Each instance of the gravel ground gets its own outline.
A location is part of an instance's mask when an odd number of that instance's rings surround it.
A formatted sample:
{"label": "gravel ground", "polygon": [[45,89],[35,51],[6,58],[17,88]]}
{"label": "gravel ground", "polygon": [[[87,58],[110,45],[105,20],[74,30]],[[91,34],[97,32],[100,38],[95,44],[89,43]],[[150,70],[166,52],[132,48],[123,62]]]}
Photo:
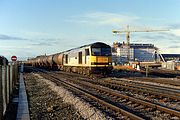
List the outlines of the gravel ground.
{"label": "gravel ground", "polygon": [[32,73],[26,73],[24,76],[25,80],[26,88],[28,96],[29,103],[30,117],[33,120],[76,120],[83,119],[81,116],[75,109],[72,105],[67,104],[63,102],[62,98],[58,97],[56,93],[49,89],[48,90],[48,85],[43,82],[39,81]]}

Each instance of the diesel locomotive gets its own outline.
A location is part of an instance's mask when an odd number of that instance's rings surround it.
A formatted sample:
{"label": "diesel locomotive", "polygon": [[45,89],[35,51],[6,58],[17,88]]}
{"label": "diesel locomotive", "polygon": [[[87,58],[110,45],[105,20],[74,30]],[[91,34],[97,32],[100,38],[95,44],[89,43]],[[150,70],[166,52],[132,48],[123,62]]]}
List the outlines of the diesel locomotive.
{"label": "diesel locomotive", "polygon": [[37,58],[29,59],[26,63],[36,67],[41,67],[53,69],[57,69],[69,72],[73,72],[81,74],[85,74],[87,75],[96,73],[98,74],[100,73],[105,74],[111,72],[112,68],[112,56],[111,47],[108,45],[104,43],[100,42],[96,42],[91,44],[82,46],[77,48],[72,49],[62,52],[47,56],[48,55],[39,56],[35,57]]}

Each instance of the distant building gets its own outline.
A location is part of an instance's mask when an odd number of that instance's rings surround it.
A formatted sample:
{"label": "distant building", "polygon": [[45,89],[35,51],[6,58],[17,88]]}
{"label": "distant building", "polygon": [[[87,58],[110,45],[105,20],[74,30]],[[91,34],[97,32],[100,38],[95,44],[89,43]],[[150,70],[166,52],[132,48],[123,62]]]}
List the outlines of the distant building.
{"label": "distant building", "polygon": [[[153,62],[155,61],[160,58],[157,56],[156,51],[159,49],[152,44],[130,44],[129,55],[130,53],[130,59],[129,61],[147,62]],[[117,63],[118,64],[124,63],[128,61],[128,47],[124,42],[122,43],[117,42],[113,43],[112,51],[113,57],[113,62]]]}
{"label": "distant building", "polygon": [[162,68],[172,70],[180,70],[180,61],[169,61],[165,62],[162,62]]}
{"label": "distant building", "polygon": [[162,55],[166,62],[167,61],[172,61],[172,60],[176,61],[180,61],[180,54],[162,54]]}
{"label": "distant building", "polygon": [[162,54],[163,58],[164,58],[165,62],[162,62],[162,68],[166,69],[175,70],[180,70],[180,54]]}

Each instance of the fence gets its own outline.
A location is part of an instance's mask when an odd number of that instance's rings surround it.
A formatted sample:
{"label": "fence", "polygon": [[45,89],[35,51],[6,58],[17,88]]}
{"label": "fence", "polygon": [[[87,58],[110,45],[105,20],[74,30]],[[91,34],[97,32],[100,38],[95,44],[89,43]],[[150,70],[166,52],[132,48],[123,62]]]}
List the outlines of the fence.
{"label": "fence", "polygon": [[10,65],[2,66],[0,66],[0,120],[2,120],[4,115],[5,115],[5,112],[8,104],[10,100],[10,96],[12,95],[13,91],[14,88],[17,82],[18,78],[18,67],[17,63],[11,63]]}

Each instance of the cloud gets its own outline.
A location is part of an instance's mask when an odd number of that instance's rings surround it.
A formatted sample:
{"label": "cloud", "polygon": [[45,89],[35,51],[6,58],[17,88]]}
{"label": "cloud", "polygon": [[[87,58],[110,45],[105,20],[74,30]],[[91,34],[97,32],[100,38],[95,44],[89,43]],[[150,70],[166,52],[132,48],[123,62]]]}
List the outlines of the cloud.
{"label": "cloud", "polygon": [[53,46],[54,44],[55,43],[47,42],[41,42],[37,43],[33,43],[30,45],[35,46]]}
{"label": "cloud", "polygon": [[171,30],[171,33],[175,35],[180,37],[180,29],[174,29],[176,30]]}
{"label": "cloud", "polygon": [[94,12],[90,13],[87,13],[82,15],[78,15],[70,17],[70,19],[65,21],[72,22],[74,22],[88,24],[103,25],[115,25],[124,24],[128,24],[136,20],[141,19],[138,16],[118,14],[118,13],[102,12]]}
{"label": "cloud", "polygon": [[180,36],[180,23],[175,23],[177,24],[171,24],[166,26],[166,28],[170,30],[169,32],[177,36]]}
{"label": "cloud", "polygon": [[53,35],[48,33],[35,31],[27,31],[23,30],[18,33],[28,37],[33,38],[40,38],[45,37],[43,38],[53,37]]}
{"label": "cloud", "polygon": [[138,35],[145,39],[149,39],[154,40],[163,41],[178,42],[180,40],[180,36],[177,35],[171,32],[160,32],[151,34],[150,33],[143,35]]}
{"label": "cloud", "polygon": [[175,23],[177,24],[171,24],[166,27],[169,29],[180,29],[180,23]]}
{"label": "cloud", "polygon": [[20,50],[27,49],[31,49],[31,47],[29,46],[17,46],[11,45],[7,45],[5,46],[0,46],[0,49],[7,50],[13,50],[15,49],[18,50],[16,49]]}
{"label": "cloud", "polygon": [[16,37],[2,34],[0,34],[0,40],[28,40],[26,38]]}
{"label": "cloud", "polygon": [[169,46],[168,48],[180,48],[180,45],[171,45],[173,46]]}
{"label": "cloud", "polygon": [[48,39],[44,38],[40,38],[42,39],[34,39],[30,41],[33,42],[29,45],[36,46],[53,46],[57,45],[62,42],[64,41],[64,39],[58,38],[46,38]]}

